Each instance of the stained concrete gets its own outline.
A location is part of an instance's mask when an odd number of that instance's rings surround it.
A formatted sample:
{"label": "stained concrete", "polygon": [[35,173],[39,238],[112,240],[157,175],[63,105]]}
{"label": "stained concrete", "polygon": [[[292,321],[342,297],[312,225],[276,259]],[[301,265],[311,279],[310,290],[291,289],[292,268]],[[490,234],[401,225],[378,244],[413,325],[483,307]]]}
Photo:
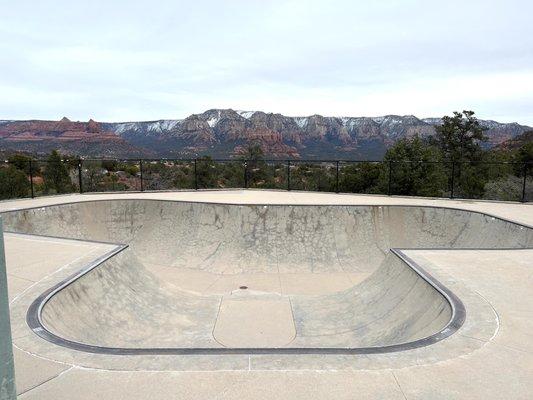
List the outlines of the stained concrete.
{"label": "stained concrete", "polygon": [[296,331],[290,301],[287,297],[275,296],[268,296],[249,294],[226,296],[222,300],[213,333],[214,338],[224,346],[236,348],[243,347],[281,347],[289,345],[295,339]]}
{"label": "stained concrete", "polygon": [[[451,337],[427,347],[396,353],[350,356],[228,356],[160,357],[93,355],[55,346],[38,338],[30,332],[23,322],[29,301],[57,281],[82,267],[84,258],[63,268],[55,276],[46,276],[12,303],[14,329],[21,334],[15,342],[23,351],[65,363],[67,369],[57,374],[50,363],[50,380],[40,383],[20,397],[31,399],[85,398],[89,399],[116,398],[273,398],[289,399],[318,398],[420,399],[431,398],[462,399],[530,399],[533,378],[529,321],[533,320],[531,269],[532,250],[419,250],[406,253],[461,298],[467,308],[467,319],[462,328]],[[488,212],[528,224],[532,219],[531,206],[525,205],[414,199],[309,194],[256,192],[227,192],[218,195],[218,200],[280,202],[349,203],[373,202],[377,204],[400,202],[407,204],[436,204]],[[176,286],[181,290],[206,295],[228,295],[232,286],[224,284],[220,291],[211,293],[198,277],[196,288]],[[163,194],[168,199],[217,199],[217,193]],[[29,356],[28,361],[17,366],[17,372],[31,377],[32,369]],[[341,285],[319,294],[325,296],[338,294],[350,288]],[[12,248],[31,249],[31,245],[19,243],[25,239],[20,237],[10,243]],[[272,280],[260,278],[264,289],[273,288]],[[58,198],[39,199],[34,203],[66,201]],[[161,194],[131,194],[130,198],[151,196],[155,198]],[[44,362],[38,367],[46,372],[47,366]],[[34,255],[30,250],[26,256],[31,259]],[[192,372],[211,369],[215,372]],[[53,260],[53,252],[46,257]]]}
{"label": "stained concrete", "polygon": [[[204,348],[233,347],[306,347],[342,348],[390,346],[415,341],[435,334],[446,327],[452,316],[451,304],[439,292],[389,250],[395,247],[466,248],[525,247],[533,243],[533,229],[477,213],[450,209],[396,206],[246,206],[143,200],[114,200],[77,203],[3,213],[7,228],[16,232],[125,243],[130,247],[73,282],[53,296],[43,307],[42,322],[47,329],[61,338],[84,344],[112,348]],[[351,282],[348,274],[369,276],[358,284],[350,284],[321,296],[283,293],[282,283],[287,275],[302,274],[323,276],[329,274],[344,275],[346,282]],[[220,276],[198,293],[183,289],[176,279],[170,282],[174,269],[177,279],[190,272]],[[242,286],[246,275],[251,276],[250,290],[265,293],[253,299],[230,300],[217,292],[230,292]],[[253,310],[261,310],[261,316],[256,323],[250,320]],[[261,298],[272,294],[285,297],[278,300]],[[237,320],[246,317],[239,330]],[[230,339],[225,332],[234,330]]]}

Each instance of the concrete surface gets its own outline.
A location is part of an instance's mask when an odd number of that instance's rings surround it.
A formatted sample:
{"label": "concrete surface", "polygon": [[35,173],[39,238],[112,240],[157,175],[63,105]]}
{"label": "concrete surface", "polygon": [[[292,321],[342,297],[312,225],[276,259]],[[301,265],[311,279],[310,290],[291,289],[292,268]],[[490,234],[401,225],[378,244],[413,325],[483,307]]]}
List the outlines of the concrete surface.
{"label": "concrete surface", "polygon": [[[443,398],[450,399],[530,398],[533,379],[532,343],[530,337],[532,314],[532,250],[503,249],[495,250],[408,250],[407,254],[461,298],[467,310],[466,322],[457,333],[428,347],[393,353],[350,356],[346,355],[156,356],[121,356],[88,354],[56,346],[37,337],[25,326],[24,318],[29,302],[53,283],[73,273],[88,261],[108,250],[103,244],[47,239],[63,244],[65,250],[76,245],[94,246],[92,255],[81,254],[68,260],[58,247],[47,255],[46,262],[57,262],[58,272],[46,275],[12,302],[13,323],[15,351],[25,355],[17,364],[17,380],[24,383],[22,398],[220,398],[388,398],[411,399]],[[147,252],[151,247],[138,246],[131,239],[132,247],[122,258],[134,257],[131,279],[135,278],[137,267],[144,278],[151,275],[161,295],[178,295],[209,303],[213,299],[245,302],[240,315],[249,317],[262,311],[260,307],[254,309],[252,301],[276,302],[278,298],[288,298],[304,309],[308,306],[312,313],[302,313],[301,326],[294,317],[296,331],[312,332],[318,329],[333,330],[337,341],[342,328],[334,324],[351,320],[345,314],[337,314],[344,302],[361,300],[358,290],[389,267],[387,246],[413,247],[431,238],[427,248],[440,240],[439,231],[455,237],[451,247],[531,247],[529,234],[488,217],[471,219],[458,231],[454,231],[455,210],[435,224],[435,217],[419,230],[409,232],[410,217],[394,215],[366,220],[361,226],[379,226],[380,239],[388,237],[377,245],[351,249],[351,241],[370,244],[353,229],[346,246],[330,238],[343,236],[342,230],[325,231],[320,222],[318,232],[327,239],[315,246],[307,235],[318,230],[309,228],[299,218],[300,243],[309,250],[301,264],[290,257],[292,249],[280,246],[282,270],[271,272],[270,256],[260,251],[249,261],[233,257],[235,241],[220,253],[230,262],[196,262],[194,270],[182,270],[179,279],[161,282],[173,276],[171,268],[183,269],[173,256],[155,260]],[[233,191],[225,192],[130,194],[130,198],[156,198],[197,200],[239,203],[375,204],[434,205],[480,211],[527,224],[533,220],[530,205],[338,195],[274,192]],[[339,281],[324,290],[319,283],[327,280],[328,243],[339,243],[336,255],[344,255],[332,264],[332,281]],[[13,235],[7,245],[8,255],[30,247],[36,236]],[[231,339],[231,329],[238,329],[238,307],[226,321],[227,340]],[[168,235],[187,250],[192,240],[177,230]],[[266,319],[259,329],[251,324],[247,337],[252,338],[264,328],[268,332],[274,320]],[[41,206],[43,202],[62,202],[86,196],[65,196],[60,198],[37,199],[31,206]],[[39,268],[38,256],[30,251],[24,259],[37,272]],[[289,332],[287,318],[282,316],[273,332]],[[145,239],[155,232],[140,233],[144,228],[134,222],[129,228]],[[107,232],[101,228],[92,231],[119,240],[124,232]],[[315,218],[313,222],[349,220],[345,217],[332,219],[326,206],[324,219]],[[282,284],[285,277],[293,279],[292,287],[309,286],[308,292],[291,289],[291,284]],[[108,286],[104,296],[113,304],[115,286]],[[114,268],[101,268],[103,281],[108,282]],[[64,214],[57,219],[67,227],[75,223]],[[133,222],[124,214],[116,213],[114,221]],[[250,282],[249,289],[238,291],[234,285]],[[4,202],[0,209],[16,208],[14,202]],[[68,234],[85,234],[75,228],[69,228]],[[364,250],[380,258],[356,254]],[[107,198],[124,198],[124,195],[101,195]],[[188,324],[196,336],[198,324]],[[31,274],[19,278],[21,287]],[[101,215],[94,211],[91,218],[98,221]],[[119,266],[115,257],[116,271],[124,272]],[[39,373],[33,371],[32,365],[39,365]],[[318,316],[316,302],[321,303]],[[150,220],[158,215],[148,213]],[[193,251],[190,260],[197,259]]]}
{"label": "concrete surface", "polygon": [[230,298],[226,298],[222,300],[213,332],[214,339],[226,347],[280,347],[289,345],[295,339],[296,333],[290,301],[287,297],[271,296],[267,299],[263,296],[243,295]]}
{"label": "concrete surface", "polygon": [[[389,346],[411,342],[431,336],[444,329],[452,317],[452,308],[444,297],[395,255],[388,255],[390,248],[523,248],[533,244],[533,229],[477,213],[451,209],[402,206],[329,206],[237,205],[145,200],[102,200],[7,212],[3,213],[6,228],[15,232],[129,244],[129,248],[71,283],[52,297],[42,308],[42,321],[45,328],[61,338],[84,344],[109,348],[214,348],[221,347],[298,347],[351,348]],[[219,276],[218,282],[229,276],[238,278],[244,275],[278,276],[277,288],[270,292],[267,282],[250,288],[254,295],[232,300],[228,298],[242,286],[227,287],[230,293],[225,297],[190,293],[168,282],[169,268],[179,271],[197,271]],[[280,294],[283,298],[274,300],[271,295],[280,293],[282,275],[309,274],[365,273],[371,275],[360,284],[317,297],[307,297],[303,286],[299,295]],[[242,318],[242,329],[234,329],[230,340],[222,333]],[[143,265],[156,263],[168,267],[163,277],[155,267],[149,270]],[[260,311],[262,316],[256,323],[251,320],[253,310]],[[230,279],[227,283],[238,284],[238,280]]]}

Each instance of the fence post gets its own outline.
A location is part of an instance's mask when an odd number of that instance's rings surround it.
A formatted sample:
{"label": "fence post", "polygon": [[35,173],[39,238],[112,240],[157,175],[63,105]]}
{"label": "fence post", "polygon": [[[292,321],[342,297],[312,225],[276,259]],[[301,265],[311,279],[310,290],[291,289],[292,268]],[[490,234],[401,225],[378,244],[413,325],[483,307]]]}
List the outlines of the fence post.
{"label": "fence post", "polygon": [[78,173],[79,189],[79,193],[81,194],[83,193],[83,189],[82,184],[83,184],[82,173],[82,158],[78,159]]}
{"label": "fence post", "polygon": [[197,171],[197,160],[195,157],[194,162],[194,176],[195,190],[198,190],[198,186]]}
{"label": "fence post", "polygon": [[140,170],[140,189],[142,193],[144,191],[143,182],[143,160],[141,159],[139,160]]}
{"label": "fence post", "polygon": [[32,169],[33,169],[32,163],[32,159],[30,157],[29,162],[29,170],[30,182],[31,196],[32,200],[34,197],[34,192],[33,177],[33,173]]}
{"label": "fence post", "polygon": [[339,193],[339,162],[337,159],[336,164],[336,193]]}
{"label": "fence post", "polygon": [[524,164],[523,173],[524,177],[523,181],[522,194],[522,202],[526,202],[526,193],[527,175],[528,164],[526,161]]}
{"label": "fence post", "polygon": [[247,160],[244,160],[244,188],[247,189],[248,187],[248,182],[247,165]]}
{"label": "fence post", "polygon": [[452,161],[451,179],[451,185],[450,198],[453,199],[454,197],[454,186],[455,168],[455,161]]}
{"label": "fence post", "polygon": [[287,160],[287,190],[289,191],[291,190],[290,179],[290,160]]}
{"label": "fence post", "polygon": [[391,193],[391,187],[392,169],[392,160],[389,160],[388,165],[389,163],[388,186],[388,194],[390,197]]}

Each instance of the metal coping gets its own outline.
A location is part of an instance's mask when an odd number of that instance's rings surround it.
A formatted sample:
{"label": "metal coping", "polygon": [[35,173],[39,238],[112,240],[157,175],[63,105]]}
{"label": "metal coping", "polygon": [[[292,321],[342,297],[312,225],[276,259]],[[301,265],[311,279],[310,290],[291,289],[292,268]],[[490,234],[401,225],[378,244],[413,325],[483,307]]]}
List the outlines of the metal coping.
{"label": "metal coping", "polygon": [[[126,249],[128,245],[122,244],[91,262],[74,274],[50,288],[33,301],[28,310],[26,317],[27,324],[33,332],[45,340],[60,346],[89,353],[115,355],[266,355],[303,355],[308,354],[333,355],[374,354],[404,351],[427,346],[440,341],[452,335],[462,326],[466,318],[466,310],[463,303],[454,293],[432,276],[411,258],[404,253],[405,250],[422,250],[422,248],[402,249],[393,248],[389,250],[443,296],[450,305],[452,313],[449,321],[441,330],[429,336],[409,342],[383,346],[365,347],[343,347],[329,348],[325,347],[277,348],[130,348],[97,346],[78,342],[66,339],[54,334],[46,328],[42,320],[42,311],[47,302],[56,294],[109,259]],[[127,199],[132,200],[159,201],[198,204],[244,206],[312,206],[316,207],[327,206],[360,207],[411,207],[448,209],[479,214],[501,220],[505,222],[532,229],[533,227],[481,212],[450,207],[434,206],[402,205],[308,205],[300,204],[296,205],[280,204],[239,204],[181,201],[154,199]],[[44,207],[34,207],[17,210],[9,210],[0,214],[19,211],[46,208]],[[497,248],[464,248],[463,250],[500,250]],[[461,250],[452,248],[423,248],[427,250]],[[90,200],[86,202],[126,200],[126,199],[102,199],[103,200]],[[70,202],[46,206],[51,207],[81,202]],[[511,250],[528,249],[518,247]],[[19,233],[26,236],[32,234]]]}

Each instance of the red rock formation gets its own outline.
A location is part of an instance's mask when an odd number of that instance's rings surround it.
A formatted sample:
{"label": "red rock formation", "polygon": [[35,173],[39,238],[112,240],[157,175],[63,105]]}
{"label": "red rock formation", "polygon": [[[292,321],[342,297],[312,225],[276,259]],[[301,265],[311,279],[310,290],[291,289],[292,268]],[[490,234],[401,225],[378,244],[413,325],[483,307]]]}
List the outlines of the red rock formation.
{"label": "red rock formation", "polygon": [[0,124],[0,148],[42,153],[46,153],[53,149],[57,149],[74,154],[98,156],[109,155],[126,156],[145,153],[142,149],[137,148],[128,143],[122,138],[111,131],[102,131],[99,124],[91,119],[88,123],[80,122],[73,122],[65,117],[58,121],[19,121]]}

